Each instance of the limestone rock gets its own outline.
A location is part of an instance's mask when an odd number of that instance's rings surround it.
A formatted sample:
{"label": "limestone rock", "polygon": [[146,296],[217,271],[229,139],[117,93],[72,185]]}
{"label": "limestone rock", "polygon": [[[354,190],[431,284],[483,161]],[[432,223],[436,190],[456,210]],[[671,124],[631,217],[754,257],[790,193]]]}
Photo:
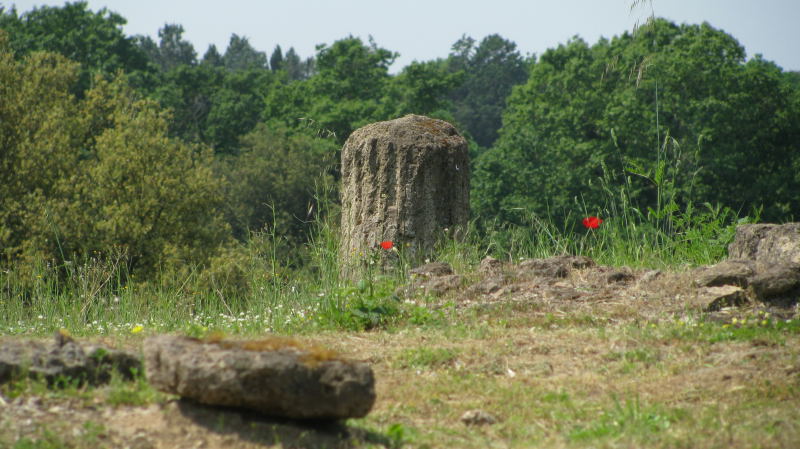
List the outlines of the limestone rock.
{"label": "limestone rock", "polygon": [[497,421],[495,417],[487,412],[479,409],[471,410],[464,413],[460,418],[461,422],[469,426],[478,426],[495,424]]}
{"label": "limestone rock", "polygon": [[708,267],[701,267],[694,271],[695,275],[695,285],[702,287],[711,287],[727,285],[734,285],[742,287],[747,287],[749,280],[747,280],[755,274],[755,266],[753,261],[740,259],[729,259]]}
{"label": "limestone rock", "polygon": [[200,340],[186,337],[162,335],[145,339],[144,347],[148,381],[157,389],[205,404],[243,408],[260,412],[267,415],[298,419],[342,419],[365,416],[373,406],[376,396],[372,369],[365,363],[345,360],[328,351],[302,345],[288,339],[275,338],[245,342]]}
{"label": "limestone rock", "polygon": [[498,273],[502,270],[503,266],[503,262],[491,256],[487,256],[481,260],[479,267],[479,272],[483,274],[494,274]]}
{"label": "limestone rock", "polygon": [[738,286],[728,285],[723,286],[705,287],[699,288],[691,301],[692,305],[697,307],[704,311],[718,311],[727,307],[736,307],[741,306],[750,302],[745,290]]}
{"label": "limestone rock", "polygon": [[618,283],[626,283],[631,281],[635,279],[635,275],[628,270],[622,269],[620,270],[615,270],[608,274],[606,278],[607,283],[611,284]]}
{"label": "limestone rock", "polygon": [[[342,196],[340,260],[343,276],[354,278],[360,264],[359,257],[372,251],[378,242],[391,240],[402,250],[404,258],[413,264],[421,260],[432,251],[437,239],[447,232],[454,232],[466,226],[469,218],[469,161],[468,144],[448,122],[417,115],[408,115],[399,119],[371,124],[352,132],[341,151]],[[388,253],[380,253],[384,263],[391,260]]]}
{"label": "limestone rock", "polygon": [[410,270],[412,277],[412,281],[409,285],[400,287],[396,293],[398,296],[409,297],[420,295],[426,295],[441,296],[453,290],[460,288],[463,280],[462,276],[453,274],[452,268],[449,264],[438,262],[432,262]]}
{"label": "limestone rock", "polygon": [[463,278],[459,275],[445,275],[432,278],[419,284],[415,288],[417,292],[421,291],[428,295],[440,296],[457,289],[461,286]]}
{"label": "limestone rock", "polygon": [[441,262],[431,262],[410,270],[410,274],[414,276],[419,276],[429,278],[439,276],[450,275],[454,274],[452,268],[449,264]]}
{"label": "limestone rock", "polygon": [[50,385],[62,380],[98,385],[108,382],[115,370],[124,377],[130,379],[136,371],[141,372],[141,360],[134,354],[98,345],[81,344],[62,332],[57,332],[54,342],[48,343],[32,340],[7,340],[0,342],[0,384],[14,380],[26,374],[31,377],[43,377]]}
{"label": "limestone rock", "polygon": [[750,281],[750,290],[758,300],[765,302],[788,306],[797,303],[800,298],[800,264],[792,263],[776,265],[768,267],[754,276]]}
{"label": "limestone rock", "polygon": [[737,227],[734,240],[729,246],[728,251],[730,259],[743,259],[755,261],[757,270],[761,270],[769,266],[790,263],[800,264],[800,223],[795,222],[781,225],[773,224],[753,224],[741,225]]}
{"label": "limestone rock", "polygon": [[563,278],[568,276],[569,272],[573,269],[584,269],[595,265],[594,261],[588,257],[582,256],[562,255],[544,259],[532,259],[523,261],[518,265],[521,272],[529,272],[537,276],[555,278]]}

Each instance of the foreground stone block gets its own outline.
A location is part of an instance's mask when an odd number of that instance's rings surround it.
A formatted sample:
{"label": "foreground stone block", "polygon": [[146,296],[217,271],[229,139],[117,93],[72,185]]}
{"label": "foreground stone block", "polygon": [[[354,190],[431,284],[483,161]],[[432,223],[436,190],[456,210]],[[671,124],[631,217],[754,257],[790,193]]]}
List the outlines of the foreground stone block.
{"label": "foreground stone block", "polygon": [[185,337],[164,335],[147,338],[143,343],[148,381],[159,390],[194,400],[203,404],[236,407],[253,410],[272,416],[299,419],[341,419],[366,416],[375,402],[374,376],[371,368],[365,363],[343,360],[334,353],[317,348],[305,346],[291,339],[277,338],[242,342],[218,340],[202,340]]}
{"label": "foreground stone block", "polygon": [[352,278],[358,273],[360,265],[372,254],[380,254],[385,265],[391,253],[377,251],[378,242],[390,240],[402,251],[406,261],[414,266],[432,251],[437,239],[447,231],[453,231],[466,226],[469,218],[469,161],[468,144],[448,122],[417,115],[409,115],[398,119],[371,124],[354,131],[343,146],[341,156],[342,186],[341,239],[340,254],[342,274]]}
{"label": "foreground stone block", "polygon": [[19,379],[23,376],[35,378],[41,377],[52,385],[61,382],[76,382],[80,384],[87,383],[96,385],[108,382],[116,370],[123,378],[131,379],[136,372],[141,372],[141,361],[135,354],[98,345],[79,343],[62,331],[56,333],[54,341],[46,343],[34,340],[14,340],[10,339],[0,342],[0,384]]}

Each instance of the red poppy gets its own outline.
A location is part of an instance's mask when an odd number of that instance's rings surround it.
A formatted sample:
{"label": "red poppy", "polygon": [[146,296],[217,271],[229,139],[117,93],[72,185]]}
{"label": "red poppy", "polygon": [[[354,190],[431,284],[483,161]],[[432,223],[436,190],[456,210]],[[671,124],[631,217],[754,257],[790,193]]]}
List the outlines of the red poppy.
{"label": "red poppy", "polygon": [[603,220],[598,217],[594,216],[590,216],[590,217],[583,218],[582,222],[585,227],[589,229],[597,229],[603,221]]}
{"label": "red poppy", "polygon": [[385,250],[389,250],[393,248],[393,242],[388,240],[380,243],[381,248],[382,248]]}

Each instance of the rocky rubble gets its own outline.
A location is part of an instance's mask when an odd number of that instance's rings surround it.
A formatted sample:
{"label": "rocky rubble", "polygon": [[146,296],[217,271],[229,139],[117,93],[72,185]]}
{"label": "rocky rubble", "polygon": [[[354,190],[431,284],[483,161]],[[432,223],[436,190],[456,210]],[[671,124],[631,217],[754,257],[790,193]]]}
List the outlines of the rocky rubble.
{"label": "rocky rubble", "polygon": [[790,307],[796,305],[800,296],[800,223],[789,223],[784,225],[766,224],[751,224],[737,227],[735,238],[728,248],[729,258],[711,267],[702,267],[696,270],[695,285],[701,288],[725,286],[740,288],[736,295],[736,302],[755,301],[783,307]]}
{"label": "rocky rubble", "polygon": [[41,377],[51,384],[66,381],[82,383],[86,382],[95,385],[109,382],[114,371],[126,378],[132,378],[135,372],[141,372],[141,361],[136,354],[99,345],[78,342],[62,331],[55,333],[55,339],[49,343],[33,340],[16,340],[10,339],[0,342],[0,384],[14,380],[22,376]]}
{"label": "rocky rubble", "polygon": [[459,306],[480,305],[500,301],[546,302],[554,300],[562,300],[587,303],[625,297],[656,298],[665,296],[682,297],[686,308],[710,312],[757,303],[786,310],[790,313],[800,297],[800,223],[792,223],[784,225],[744,225],[739,227],[734,240],[729,247],[730,258],[712,266],[702,267],[683,273],[666,273],[656,270],[638,270],[600,266],[588,257],[565,255],[542,259],[530,259],[514,264],[487,257],[481,263],[476,274],[466,277],[454,274],[448,265],[440,263],[427,264],[412,271],[412,281],[397,292],[407,299],[438,297],[453,299]]}

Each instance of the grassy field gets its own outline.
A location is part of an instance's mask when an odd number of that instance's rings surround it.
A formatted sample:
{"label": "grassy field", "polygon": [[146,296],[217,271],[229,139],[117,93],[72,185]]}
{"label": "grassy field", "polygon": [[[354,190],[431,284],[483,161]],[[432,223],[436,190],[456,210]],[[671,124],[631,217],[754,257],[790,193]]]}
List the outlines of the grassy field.
{"label": "grassy field", "polygon": [[[1,448],[112,447],[142,443],[142,447],[424,447],[660,447],[712,448],[795,447],[800,436],[800,327],[795,309],[776,314],[758,305],[713,316],[686,306],[680,275],[689,267],[722,259],[736,221],[712,211],[672,234],[609,219],[597,230],[569,234],[532,219],[530,228],[491,233],[481,242],[469,235],[464,242],[443,242],[435,259],[448,262],[469,281],[479,281],[478,263],[488,253],[510,263],[564,253],[590,255],[600,264],[660,269],[674,277],[675,288],[605,290],[589,302],[540,295],[536,288],[491,299],[449,296],[401,300],[393,292],[408,281],[407,272],[374,273],[355,283],[336,279],[334,229],[321,225],[313,251],[315,269],[280,278],[255,271],[248,273],[250,289],[245,296],[231,297],[197,289],[194,277],[159,282],[118,284],[118,265],[90,260],[64,280],[45,264],[24,283],[21,274],[8,269],[0,275],[2,290],[1,338],[44,338],[64,327],[77,337],[138,351],[146,335],[173,333],[200,336],[219,331],[234,339],[276,333],[306,339],[371,364],[376,374],[378,401],[369,416],[332,427],[277,421],[227,411],[204,411],[151,389],[143,378],[129,383],[116,378],[109,386],[49,389],[39,381],[23,380],[2,386],[4,418],[0,418]],[[603,288],[587,283],[590,272],[578,270],[560,285],[583,293]],[[468,425],[461,416],[476,409],[491,417],[492,424]]]}
{"label": "grassy field", "polygon": [[[569,304],[552,303],[547,306],[498,302],[487,308],[449,306],[424,314],[410,306],[402,306],[393,323],[368,331],[309,331],[303,338],[369,362],[376,372],[378,401],[368,417],[346,422],[347,436],[332,436],[328,430],[291,424],[256,418],[263,428],[252,429],[228,418],[207,427],[191,421],[183,424],[195,440],[208,442],[208,447],[264,447],[276,442],[287,447],[663,447],[713,448],[794,447],[800,436],[800,325],[797,320],[774,319],[759,312],[732,322],[713,322],[682,311],[680,304],[661,301],[654,305],[642,299],[592,304],[589,309],[577,310]],[[34,381],[21,381],[2,388],[7,403],[27,405],[33,398],[43,404],[30,433],[19,435],[14,421],[0,423],[0,442],[14,448],[112,447],[127,436],[123,417],[138,409],[151,420],[167,419],[172,398],[156,392],[142,379],[136,382],[115,381],[107,387],[51,390]],[[188,442],[161,430],[142,437],[158,448]],[[488,425],[465,425],[460,419],[465,412],[478,409],[492,416],[496,422]],[[118,335],[111,339],[116,345],[136,349],[149,330],[132,335]],[[76,433],[63,429],[90,429]],[[227,434],[227,441],[214,440]]]}

